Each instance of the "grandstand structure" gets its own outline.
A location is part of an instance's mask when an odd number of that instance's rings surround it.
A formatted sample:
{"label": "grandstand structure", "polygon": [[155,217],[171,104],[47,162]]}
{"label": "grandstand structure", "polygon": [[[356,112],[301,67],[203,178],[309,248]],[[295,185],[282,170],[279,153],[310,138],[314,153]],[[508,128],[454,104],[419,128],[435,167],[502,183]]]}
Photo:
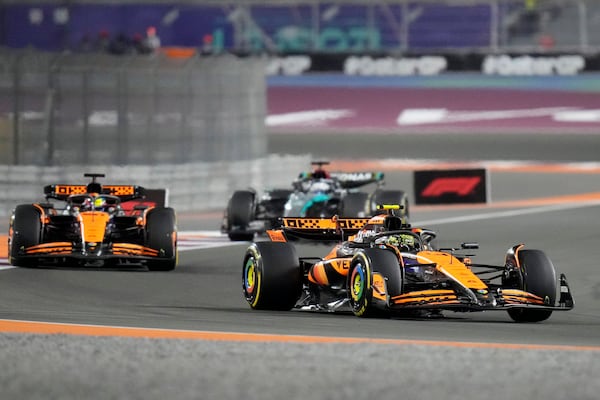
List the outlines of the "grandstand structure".
{"label": "grandstand structure", "polygon": [[595,52],[600,46],[600,2],[592,0],[258,0],[181,0],[177,1],[139,0],[118,1],[114,0],[0,0],[0,45],[13,48],[31,47],[42,50],[61,51],[83,51],[85,41],[93,41],[100,32],[132,38],[142,34],[151,26],[156,28],[163,46],[207,48],[212,52],[280,53],[307,52],[421,52],[444,51],[513,52],[562,51]]}

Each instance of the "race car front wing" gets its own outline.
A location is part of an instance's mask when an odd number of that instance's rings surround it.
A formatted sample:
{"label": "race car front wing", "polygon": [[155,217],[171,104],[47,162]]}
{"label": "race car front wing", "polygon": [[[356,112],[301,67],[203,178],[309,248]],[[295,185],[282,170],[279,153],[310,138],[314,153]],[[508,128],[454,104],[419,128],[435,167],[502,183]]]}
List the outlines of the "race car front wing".
{"label": "race car front wing", "polygon": [[87,244],[85,247],[76,247],[70,242],[53,242],[32,246],[19,251],[18,257],[22,259],[29,259],[34,260],[42,265],[57,265],[63,263],[75,262],[84,265],[88,264],[93,265],[100,263],[123,264],[142,264],[144,261],[160,259],[163,255],[161,251],[136,244],[128,243],[114,243],[95,246]]}
{"label": "race car front wing", "polygon": [[505,310],[512,308],[543,309],[547,310],[566,311],[574,308],[574,301],[565,275],[561,273],[559,281],[560,297],[557,305],[548,304],[547,300],[526,291],[514,289],[499,289],[482,293],[467,293],[463,294],[449,289],[427,290],[407,293],[392,297],[388,297],[388,307],[393,310],[412,309],[452,309],[459,311]]}

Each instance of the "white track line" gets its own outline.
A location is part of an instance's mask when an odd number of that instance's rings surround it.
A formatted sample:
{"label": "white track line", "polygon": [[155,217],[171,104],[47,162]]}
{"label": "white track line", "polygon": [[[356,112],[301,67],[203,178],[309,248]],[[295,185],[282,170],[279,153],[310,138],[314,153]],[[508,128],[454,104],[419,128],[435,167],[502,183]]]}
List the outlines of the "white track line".
{"label": "white track line", "polygon": [[482,220],[519,216],[522,215],[535,214],[573,209],[591,207],[600,205],[600,200],[592,201],[571,204],[564,204],[544,206],[513,210],[474,214],[463,216],[445,218],[422,221],[414,222],[410,222],[415,226],[419,226],[437,224],[444,224]]}

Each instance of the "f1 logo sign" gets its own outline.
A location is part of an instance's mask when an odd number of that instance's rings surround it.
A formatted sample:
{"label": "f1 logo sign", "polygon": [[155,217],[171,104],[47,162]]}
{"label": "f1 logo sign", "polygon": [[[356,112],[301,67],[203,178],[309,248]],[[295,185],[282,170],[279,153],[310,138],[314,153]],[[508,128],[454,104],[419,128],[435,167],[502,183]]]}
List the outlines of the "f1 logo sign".
{"label": "f1 logo sign", "polygon": [[487,200],[487,174],[485,169],[471,169],[467,170],[439,170],[415,171],[414,176],[415,196],[416,204],[446,204],[469,203],[485,203]]}
{"label": "f1 logo sign", "polygon": [[439,177],[430,182],[428,186],[421,192],[422,196],[427,197],[438,197],[444,194],[449,194],[454,193],[458,196],[462,196],[463,197],[469,195],[481,181],[481,177]]}

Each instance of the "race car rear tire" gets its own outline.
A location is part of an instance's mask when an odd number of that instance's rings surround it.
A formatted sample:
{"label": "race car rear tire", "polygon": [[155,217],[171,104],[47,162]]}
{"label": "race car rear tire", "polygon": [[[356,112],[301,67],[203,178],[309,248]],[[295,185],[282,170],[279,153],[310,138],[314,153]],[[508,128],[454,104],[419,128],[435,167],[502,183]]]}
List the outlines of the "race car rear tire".
{"label": "race car rear tire", "polygon": [[28,247],[40,244],[42,227],[40,210],[32,204],[23,204],[16,207],[14,213],[14,218],[12,224],[12,237],[9,249],[9,263],[15,266],[24,267],[34,266],[35,263],[30,259],[23,258],[18,256],[19,249]]}
{"label": "race car rear tire", "polygon": [[147,268],[151,271],[169,271],[174,269],[177,264],[177,238],[176,217],[175,212],[172,208],[158,207],[149,211],[146,217],[146,227],[147,247],[154,249],[159,250],[159,258],[155,260],[147,260]]}
{"label": "race car rear tire", "polygon": [[300,297],[302,288],[301,273],[298,256],[293,245],[289,243],[275,242],[254,242],[246,251],[243,264],[242,275],[242,286],[244,295],[251,308],[259,310],[281,310],[286,311],[292,309]]}
{"label": "race car rear tire", "polygon": [[362,218],[367,216],[366,211],[368,200],[368,194],[361,192],[354,193],[349,193],[343,197],[341,204],[341,210],[340,217],[357,218]]}
{"label": "race car rear tire", "polygon": [[354,255],[350,265],[347,282],[349,303],[354,314],[359,317],[387,317],[390,313],[389,306],[381,300],[375,300],[373,296],[373,273],[380,273],[386,282],[386,288],[387,292],[390,296],[402,294],[402,277],[399,262],[397,257],[392,251],[384,249],[373,248],[363,250]]}
{"label": "race car rear tire", "polygon": [[[556,298],[556,271],[551,261],[546,254],[539,250],[526,249],[519,251],[518,256],[522,271],[523,280],[521,289],[534,294],[543,298],[548,305],[554,305]],[[539,322],[548,319],[552,313],[552,310],[545,310],[516,308],[507,310],[509,315],[515,322]]]}
{"label": "race car rear tire", "polygon": [[255,193],[252,191],[235,191],[228,202],[227,215],[228,237],[233,241],[251,241],[254,236],[254,232],[247,232],[250,223],[255,217]]}
{"label": "race car rear tire", "polygon": [[403,206],[402,210],[397,213],[398,216],[409,218],[409,203],[408,198],[405,192],[400,190],[387,190],[379,189],[375,191],[372,197],[371,206],[371,215],[375,215],[377,212],[376,208],[378,204],[388,204],[393,205],[397,204]]}

